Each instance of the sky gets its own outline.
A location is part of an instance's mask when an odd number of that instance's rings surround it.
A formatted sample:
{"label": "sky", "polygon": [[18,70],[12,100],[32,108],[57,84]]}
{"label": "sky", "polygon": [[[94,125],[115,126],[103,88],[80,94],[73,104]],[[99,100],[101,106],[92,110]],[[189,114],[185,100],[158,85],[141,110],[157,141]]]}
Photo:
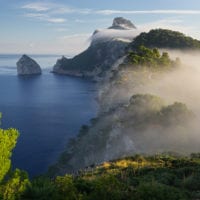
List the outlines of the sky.
{"label": "sky", "polygon": [[97,29],[103,29],[111,26],[112,22],[115,17],[123,17],[132,21],[139,30],[143,31],[147,31],[153,28],[166,28],[179,31],[198,39],[200,39],[200,0],[122,0],[102,0],[98,1],[90,0],[35,0],[0,0],[0,53],[29,54],[48,54],[67,55],[72,56],[79,53],[88,47],[92,33]]}

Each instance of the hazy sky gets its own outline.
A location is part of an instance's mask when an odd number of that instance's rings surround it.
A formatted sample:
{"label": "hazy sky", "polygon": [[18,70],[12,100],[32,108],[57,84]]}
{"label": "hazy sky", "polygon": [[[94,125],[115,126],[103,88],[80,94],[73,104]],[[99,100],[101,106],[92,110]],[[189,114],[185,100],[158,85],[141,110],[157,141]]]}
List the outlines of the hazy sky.
{"label": "hazy sky", "polygon": [[90,0],[59,0],[55,1],[49,0],[42,1],[16,0],[0,0],[0,53],[26,53],[33,54],[46,53],[66,55],[72,55],[81,51],[86,48],[89,42],[89,38],[95,29],[99,29],[109,27],[112,23],[113,18],[117,16],[121,16],[131,20],[140,30],[148,30],[151,28],[168,28],[181,31],[198,39],[200,39],[200,0],[115,0],[102,0],[98,1]]}

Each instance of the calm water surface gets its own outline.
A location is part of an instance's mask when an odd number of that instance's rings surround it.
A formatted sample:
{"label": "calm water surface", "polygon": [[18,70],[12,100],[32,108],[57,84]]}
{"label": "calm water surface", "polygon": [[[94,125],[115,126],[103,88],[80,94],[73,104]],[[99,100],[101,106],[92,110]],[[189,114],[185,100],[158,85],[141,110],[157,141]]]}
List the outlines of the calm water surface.
{"label": "calm water surface", "polygon": [[12,157],[13,166],[28,171],[31,176],[43,173],[48,169],[48,166],[55,162],[59,155],[63,150],[68,140],[76,135],[81,125],[88,124],[90,119],[96,115],[97,105],[95,100],[96,92],[96,87],[94,83],[83,79],[65,76],[60,76],[49,73],[51,69],[57,58],[56,56],[35,56],[37,60],[42,67],[44,71],[43,75],[28,77],[18,77],[16,74],[16,68],[15,63],[20,55],[0,55],[0,92],[1,96],[0,101],[0,111],[3,115],[2,124],[3,128],[13,127],[18,129],[20,133],[20,136]]}

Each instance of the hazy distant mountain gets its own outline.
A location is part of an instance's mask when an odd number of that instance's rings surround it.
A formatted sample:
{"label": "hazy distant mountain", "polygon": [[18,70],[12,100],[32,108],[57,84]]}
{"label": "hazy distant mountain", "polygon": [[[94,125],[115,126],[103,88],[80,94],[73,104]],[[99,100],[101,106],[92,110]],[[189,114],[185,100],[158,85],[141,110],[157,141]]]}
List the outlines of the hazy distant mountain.
{"label": "hazy distant mountain", "polygon": [[132,40],[138,33],[135,27],[130,21],[123,18],[115,18],[111,27],[107,29],[103,30],[95,30],[91,38],[91,44],[88,49],[73,58],[69,59],[63,57],[57,61],[53,69],[54,73],[71,75],[78,76],[83,76],[92,77],[97,75],[100,76],[104,73],[105,70],[110,68],[119,58],[125,55],[126,48]]}

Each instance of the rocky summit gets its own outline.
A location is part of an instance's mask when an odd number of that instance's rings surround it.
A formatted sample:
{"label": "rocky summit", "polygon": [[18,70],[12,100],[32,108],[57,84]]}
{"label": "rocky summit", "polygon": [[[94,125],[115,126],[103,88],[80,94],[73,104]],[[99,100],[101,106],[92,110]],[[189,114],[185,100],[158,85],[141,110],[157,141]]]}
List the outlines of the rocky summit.
{"label": "rocky summit", "polygon": [[16,64],[17,64],[17,71],[18,75],[33,75],[40,74],[42,73],[41,68],[37,62],[28,56],[27,55],[23,55],[18,61]]}
{"label": "rocky summit", "polygon": [[115,19],[114,17],[113,23],[111,27],[108,28],[111,29],[119,29],[123,30],[136,29],[136,27],[131,21],[126,19],[122,17],[116,17]]}

